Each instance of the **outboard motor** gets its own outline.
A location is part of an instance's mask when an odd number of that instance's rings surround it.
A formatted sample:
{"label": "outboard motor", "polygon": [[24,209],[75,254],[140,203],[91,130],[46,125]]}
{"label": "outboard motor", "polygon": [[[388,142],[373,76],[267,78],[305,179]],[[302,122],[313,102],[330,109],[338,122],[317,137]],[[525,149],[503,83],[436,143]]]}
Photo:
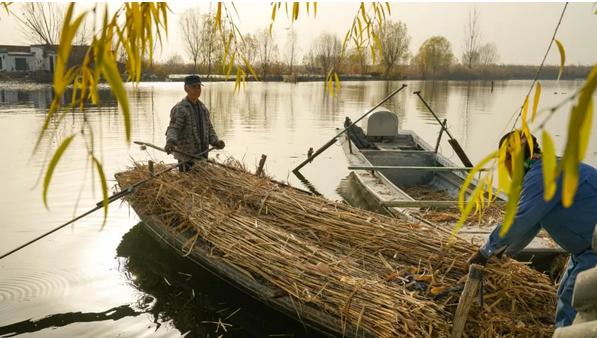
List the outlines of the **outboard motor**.
{"label": "outboard motor", "polygon": [[386,140],[391,141],[398,135],[398,118],[396,114],[386,110],[381,110],[372,113],[369,117],[363,120],[363,128],[368,139],[375,141],[382,141]]}

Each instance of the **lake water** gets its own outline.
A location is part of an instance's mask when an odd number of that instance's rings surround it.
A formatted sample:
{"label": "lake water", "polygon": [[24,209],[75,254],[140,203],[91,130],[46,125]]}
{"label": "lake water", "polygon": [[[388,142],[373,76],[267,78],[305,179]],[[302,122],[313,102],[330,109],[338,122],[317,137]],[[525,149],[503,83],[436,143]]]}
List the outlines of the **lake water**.
{"label": "lake water", "polygon": [[[220,336],[313,336],[303,326],[252,301],[206,272],[198,271],[151,240],[137,224],[139,219],[126,204],[113,203],[105,226],[99,211],[0,261],[0,336],[16,334],[49,337],[82,336]],[[55,134],[45,139],[41,152],[32,156],[32,150],[51,98],[50,86],[0,83],[0,139],[2,162],[0,171],[0,253],[4,253],[94,207],[101,196],[97,180],[94,185],[84,157],[84,143],[76,139],[60,163],[48,194],[49,209],[44,209],[38,180],[49,151],[53,151],[65,137],[79,130],[84,119],[92,126],[97,141],[96,146],[109,178],[137,160],[172,161],[168,155],[152,150],[145,151],[125,142],[122,119],[107,87],[102,90],[103,105],[67,115],[65,125],[51,127]],[[243,160],[253,171],[263,153],[267,155],[266,171],[277,179],[303,187],[290,171],[303,160],[309,147],[318,148],[331,138],[347,116],[354,120],[403,83],[399,82],[344,82],[337,98],[326,97],[322,83],[250,83],[239,93],[233,93],[233,83],[207,83],[201,99],[210,108],[216,131],[227,144],[226,148],[211,155],[221,160],[231,157]],[[497,81],[492,89],[491,82],[433,82],[407,81],[408,87],[383,105],[399,114],[401,128],[413,130],[434,145],[440,127],[412,91],[419,90],[440,118],[447,118],[449,131],[461,144],[474,163],[493,150],[501,135],[512,126],[508,122],[520,106],[529,88],[530,81]],[[185,95],[181,83],[141,83],[137,89],[129,88],[133,129],[132,139],[163,146],[170,108]],[[335,144],[301,171],[319,192],[332,199],[340,199],[335,189],[348,172],[341,148]],[[551,107],[563,101],[582,85],[582,81],[544,81],[541,107]],[[568,103],[548,121],[559,152],[563,149],[570,107]],[[595,119],[586,162],[597,166],[597,119]],[[459,164],[445,138],[439,151]]]}

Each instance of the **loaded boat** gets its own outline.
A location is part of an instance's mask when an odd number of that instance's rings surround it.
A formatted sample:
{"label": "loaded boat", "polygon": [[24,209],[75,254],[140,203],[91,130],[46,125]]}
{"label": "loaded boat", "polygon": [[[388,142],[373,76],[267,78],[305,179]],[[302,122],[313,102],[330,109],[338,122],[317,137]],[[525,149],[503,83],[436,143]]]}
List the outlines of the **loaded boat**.
{"label": "loaded boat", "polygon": [[[406,218],[412,220],[453,229],[459,218],[458,199],[459,190],[466,177],[466,172],[472,168],[458,166],[437,151],[444,131],[442,127],[434,148],[414,132],[400,129],[397,114],[381,108],[363,119],[362,128],[353,125],[339,138],[348,163],[348,168],[351,172],[345,182],[340,186],[339,191],[343,198],[353,205]],[[494,194],[496,200],[480,215],[471,215],[458,234],[470,242],[481,245],[492,229],[502,221],[503,209],[506,199],[503,194]],[[522,252],[523,258],[529,255],[547,260],[564,252],[546,233],[540,233]],[[347,117],[345,128],[352,124]],[[472,188],[479,182],[473,180]]]}

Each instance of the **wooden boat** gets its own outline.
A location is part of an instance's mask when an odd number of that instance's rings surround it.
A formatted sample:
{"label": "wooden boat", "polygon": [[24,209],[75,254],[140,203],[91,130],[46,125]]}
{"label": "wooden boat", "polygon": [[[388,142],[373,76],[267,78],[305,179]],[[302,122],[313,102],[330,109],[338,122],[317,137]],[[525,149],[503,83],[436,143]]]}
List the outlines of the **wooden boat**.
{"label": "wooden boat", "polygon": [[[351,336],[350,333],[358,332],[359,337],[372,337],[375,335],[344,321],[310,304],[297,304],[287,293],[266,281],[257,279],[250,275],[243,273],[222,256],[215,253],[208,243],[199,238],[190,252],[183,252],[183,248],[194,238],[190,230],[181,231],[165,225],[158,215],[148,213],[145,208],[133,199],[126,200],[135,211],[150,234],[161,244],[169,246],[179,254],[185,256],[190,260],[241,291],[267,306],[299,321],[304,325],[325,335],[332,337],[344,335],[341,329],[345,329],[346,336]],[[119,174],[115,174],[117,181],[122,187],[122,182],[119,178]],[[296,189],[285,184],[276,182],[292,189]]]}
{"label": "wooden boat", "polygon": [[[384,109],[379,109],[363,120],[363,128],[353,127],[339,138],[351,172],[339,190],[340,194],[351,204],[371,210],[381,211],[432,225],[454,227],[459,215],[457,199],[460,188],[466,176],[467,168],[458,166],[437,151],[442,135],[441,131],[434,148],[412,131],[400,130],[397,115]],[[503,214],[502,207],[506,199],[503,195],[497,195],[496,201],[482,217],[471,217],[460,232],[460,236],[480,245],[494,227],[501,222]],[[547,234],[542,234],[534,239],[522,252],[527,254],[552,256],[564,252],[561,248],[550,239]],[[350,125],[348,118],[344,126]]]}

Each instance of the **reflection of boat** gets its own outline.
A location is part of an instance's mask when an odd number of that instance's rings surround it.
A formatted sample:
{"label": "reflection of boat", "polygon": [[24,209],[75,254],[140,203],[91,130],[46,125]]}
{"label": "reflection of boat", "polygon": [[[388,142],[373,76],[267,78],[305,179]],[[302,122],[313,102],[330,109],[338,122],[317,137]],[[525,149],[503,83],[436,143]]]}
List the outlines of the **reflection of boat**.
{"label": "reflection of boat", "polygon": [[123,266],[125,274],[130,283],[143,293],[136,303],[137,311],[141,310],[153,316],[153,320],[158,326],[164,323],[169,323],[188,337],[207,337],[222,334],[226,337],[260,337],[272,335],[303,337],[317,337],[316,333],[305,330],[302,325],[256,302],[251,298],[240,292],[231,288],[208,271],[200,268],[172,250],[162,241],[155,241],[149,228],[141,223],[133,227],[123,238],[117,249],[118,256],[126,259]]}
{"label": "reflection of boat", "polygon": [[[467,168],[457,166],[437,151],[437,145],[433,148],[413,132],[399,129],[397,114],[379,109],[363,121],[363,129],[353,126],[340,140],[348,162],[348,168],[352,170],[348,178],[340,188],[340,193],[349,202],[365,208],[389,213],[429,223],[453,227],[458,220],[459,212],[457,200],[460,187],[464,180]],[[497,223],[501,222],[503,216],[502,207],[505,200],[503,196],[496,196],[496,202],[489,207],[481,217],[475,216],[470,217],[459,234],[465,239],[478,243],[482,241]],[[538,254],[556,254],[564,251],[549,239],[536,237],[523,252]],[[441,134],[436,143],[440,142]],[[346,125],[351,124],[348,119]]]}
{"label": "reflection of boat", "polygon": [[[207,242],[196,238],[191,229],[181,230],[170,227],[158,216],[145,212],[146,209],[132,198],[127,201],[133,208],[152,237],[174,249],[178,253],[185,256],[198,266],[210,272],[238,289],[271,308],[299,321],[303,324],[326,335],[336,336],[342,333],[338,330],[345,329],[349,332],[359,332],[359,336],[371,336],[362,328],[356,328],[353,324],[344,322],[338,317],[334,316],[311,304],[300,304],[287,293],[270,283],[258,277],[254,276],[235,266],[222,254],[214,251],[213,247]],[[184,252],[180,249],[187,247],[195,237],[196,241],[189,252]],[[125,186],[120,177],[117,173],[116,177],[121,186]],[[312,332],[307,331],[307,337],[319,336]]]}

